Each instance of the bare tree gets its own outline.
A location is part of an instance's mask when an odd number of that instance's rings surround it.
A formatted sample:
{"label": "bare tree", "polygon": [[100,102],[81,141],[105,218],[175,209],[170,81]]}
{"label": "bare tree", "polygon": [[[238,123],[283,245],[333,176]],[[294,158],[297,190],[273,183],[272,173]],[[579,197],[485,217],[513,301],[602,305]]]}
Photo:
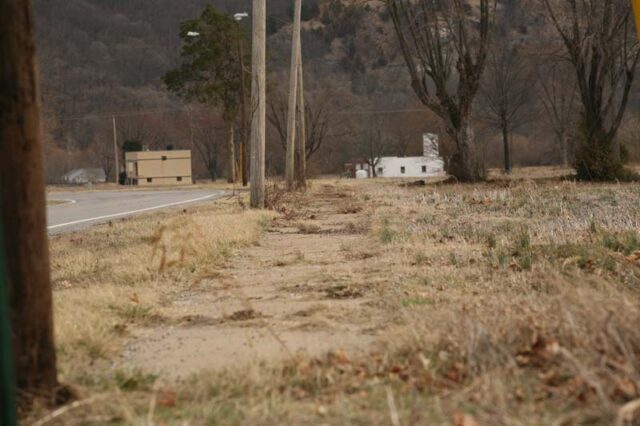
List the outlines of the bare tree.
{"label": "bare tree", "polygon": [[223,129],[217,128],[204,128],[196,138],[194,138],[194,143],[196,150],[205,166],[212,182],[215,182],[218,175],[218,162],[220,143],[220,132]]}
{"label": "bare tree", "polygon": [[576,128],[577,118],[577,107],[578,95],[575,77],[564,62],[553,61],[546,65],[542,65],[539,69],[540,77],[538,87],[538,97],[544,113],[544,124],[553,131],[558,146],[561,150],[563,165],[567,167],[570,163],[569,132]]}
{"label": "bare tree", "polygon": [[[102,136],[89,147],[89,152],[98,166],[103,170],[108,181],[110,179],[112,172],[116,171],[115,164],[116,160],[114,160],[115,152],[113,142],[110,137]],[[116,183],[118,178],[117,173],[114,176]]]}
{"label": "bare tree", "polygon": [[493,46],[488,57],[487,70],[480,93],[480,102],[485,116],[491,125],[500,130],[502,135],[504,162],[504,173],[509,174],[512,169],[512,157],[510,135],[513,131],[525,123],[531,116],[532,110],[527,108],[535,99],[534,92],[535,84],[531,66],[520,53],[518,47],[511,45],[506,39]]}
{"label": "bare tree", "polygon": [[[305,128],[306,142],[305,144],[306,160],[308,160],[322,147],[324,142],[332,135],[332,131],[339,126],[340,119],[330,94],[323,94],[325,95],[313,96],[305,95]],[[285,150],[287,146],[287,102],[282,94],[283,93],[275,92],[271,94],[268,104],[267,118],[269,122],[273,127],[278,135],[280,144]]]}
{"label": "bare tree", "polygon": [[461,181],[477,181],[484,178],[484,169],[479,160],[479,155],[471,123],[472,104],[477,93],[485,66],[489,41],[490,20],[496,8],[490,6],[490,0],[480,0],[476,10],[463,0],[386,0],[410,76],[413,89],[421,102],[435,113],[444,121],[447,132],[456,145],[457,150],[449,171]]}
{"label": "bare tree", "polygon": [[[52,294],[50,278],[43,163],[44,159],[40,125],[40,101],[35,64],[35,49],[32,26],[34,19],[31,0],[0,1],[0,141],[3,151],[0,161],[0,205],[4,211],[0,223],[4,231],[3,245],[6,249],[6,269],[3,273],[2,281],[7,283],[13,350],[18,389],[23,397],[30,398],[36,395],[41,395],[52,401],[58,386],[53,327]],[[5,210],[10,205],[11,211]]]}
{"label": "bare tree", "polygon": [[357,145],[357,153],[365,159],[369,167],[371,177],[377,177],[377,167],[381,159],[387,152],[390,148],[390,144],[385,121],[378,115],[371,114],[356,127],[355,141]]}
{"label": "bare tree", "polygon": [[578,130],[579,137],[576,155],[576,166],[578,178],[588,180],[612,180],[628,177],[628,172],[624,169],[620,145],[616,137],[626,109],[640,54],[636,37],[633,29],[631,4],[626,0],[541,0],[552,24],[562,41],[567,59],[574,69],[582,107]]}

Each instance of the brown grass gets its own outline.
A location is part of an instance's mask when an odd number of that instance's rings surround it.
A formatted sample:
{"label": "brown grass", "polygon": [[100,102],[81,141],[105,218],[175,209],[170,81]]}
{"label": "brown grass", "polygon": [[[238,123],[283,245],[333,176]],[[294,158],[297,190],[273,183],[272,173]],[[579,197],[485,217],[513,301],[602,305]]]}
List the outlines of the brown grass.
{"label": "brown grass", "polygon": [[[343,194],[342,213],[334,228],[367,221],[359,241],[346,233],[342,251],[345,262],[375,261],[376,269],[365,282],[333,282],[326,286],[326,299],[356,297],[365,291],[376,325],[377,343],[363,355],[354,356],[339,350],[323,355],[200,374],[183,383],[137,371],[97,369],[77,360],[109,358],[119,338],[115,326],[162,320],[162,305],[208,263],[224,267],[225,247],[256,241],[265,213],[240,213],[231,206],[194,212],[180,222],[179,233],[166,241],[189,241],[175,246],[167,243],[164,272],[158,255],[151,264],[152,240],[159,248],[158,228],[177,219],[149,219],[96,228],[88,234],[61,237],[53,243],[56,284],[57,327],[64,373],[88,386],[92,393],[112,392],[106,401],[92,403],[60,418],[61,425],[107,419],[123,423],[140,423],[149,419],[170,424],[388,424],[397,421],[401,424],[480,424],[495,425],[548,424],[614,424],[620,408],[640,398],[640,210],[638,185],[590,185],[551,179],[533,180],[526,177],[486,184],[401,187],[398,181],[314,181],[311,196],[320,198],[328,187]],[[318,212],[308,208],[302,196],[297,207],[280,200],[280,221],[301,233],[320,230],[310,226]],[[203,228],[220,236],[216,244],[184,238],[184,234],[200,235]],[[239,237],[227,228],[244,229],[247,222],[254,225]],[[294,259],[275,266],[306,262],[304,252]],[[179,262],[182,253],[208,253],[202,256],[185,255],[188,261]],[[327,306],[313,305],[329,317]],[[535,176],[545,178],[542,168]]]}
{"label": "brown grass", "polygon": [[264,225],[270,219],[271,213],[241,210],[236,200],[227,200],[205,207],[198,207],[176,214],[175,210],[139,218],[119,221],[93,228],[87,232],[54,237],[51,243],[55,311],[56,335],[62,374],[65,379],[83,382],[91,372],[91,365],[102,360],[108,360],[121,349],[120,344],[132,326],[163,322],[163,308],[181,291],[192,284],[199,276],[221,266],[237,247],[255,243]]}

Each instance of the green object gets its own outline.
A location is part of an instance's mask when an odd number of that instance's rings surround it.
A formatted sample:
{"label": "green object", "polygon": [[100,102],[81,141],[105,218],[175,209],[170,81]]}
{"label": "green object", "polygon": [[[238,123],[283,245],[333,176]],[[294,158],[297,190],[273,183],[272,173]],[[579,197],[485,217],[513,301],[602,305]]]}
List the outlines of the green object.
{"label": "green object", "polygon": [[16,397],[14,372],[12,360],[11,338],[11,331],[9,321],[9,313],[8,296],[6,274],[6,261],[4,245],[4,234],[2,225],[1,214],[0,215],[0,426],[17,426]]}

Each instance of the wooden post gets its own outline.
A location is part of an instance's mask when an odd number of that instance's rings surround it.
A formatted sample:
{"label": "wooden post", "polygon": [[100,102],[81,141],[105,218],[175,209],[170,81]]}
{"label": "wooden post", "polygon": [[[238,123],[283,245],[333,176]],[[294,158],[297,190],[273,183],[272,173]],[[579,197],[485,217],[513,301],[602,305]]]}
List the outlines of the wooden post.
{"label": "wooden post", "polygon": [[239,163],[240,167],[240,173],[243,186],[247,186],[248,182],[247,174],[246,153],[246,148],[248,141],[247,105],[246,96],[246,88],[244,64],[244,41],[241,37],[239,44],[240,67],[241,87],[241,139],[242,137],[239,153],[240,159]]}
{"label": "wooden post", "polygon": [[235,143],[234,132],[235,132],[233,120],[226,124],[228,125],[228,134],[227,138],[228,146],[228,160],[227,183],[234,183],[237,181],[236,176],[235,151]]}
{"label": "wooden post", "polygon": [[32,26],[34,21],[31,0],[1,0],[0,5],[0,144],[2,151],[0,158],[0,204],[3,210],[2,221],[5,235],[4,244],[6,251],[6,279],[9,302],[17,385],[21,395],[29,399],[35,395],[52,398],[57,388],[56,357],[54,343],[52,305],[52,292],[50,280],[48,241],[46,226],[46,208],[43,164],[44,158],[40,127],[38,82],[35,61],[35,49]]}
{"label": "wooden post", "polygon": [[117,139],[116,121],[115,116],[112,116],[113,126],[113,134],[115,162],[115,182],[118,186],[119,182],[119,176],[120,172],[119,165],[119,153]]}
{"label": "wooden post", "polygon": [[301,10],[301,0],[295,0],[294,23],[292,33],[292,45],[290,75],[287,130],[286,153],[285,176],[288,189],[290,190],[294,187],[295,171],[295,153],[296,113],[297,90],[298,76],[298,56],[300,52]]}
{"label": "wooden post", "polygon": [[252,89],[251,110],[252,114],[251,127],[251,196],[250,203],[252,208],[264,208],[265,204],[265,148],[266,112],[266,0],[253,0],[253,32],[252,55]]}
{"label": "wooden post", "polygon": [[[17,418],[15,384],[15,375],[13,363],[12,340],[12,334],[9,319],[8,292],[7,294],[4,242],[4,236],[2,220],[0,219],[0,408],[0,425],[17,426]],[[2,215],[2,209],[0,206],[0,218]]]}
{"label": "wooden post", "polygon": [[304,94],[303,70],[302,63],[301,42],[299,42],[298,65],[297,69],[299,87],[298,88],[298,93],[299,129],[299,134],[297,146],[298,158],[298,163],[296,168],[297,172],[297,186],[300,188],[306,188],[306,112]]}

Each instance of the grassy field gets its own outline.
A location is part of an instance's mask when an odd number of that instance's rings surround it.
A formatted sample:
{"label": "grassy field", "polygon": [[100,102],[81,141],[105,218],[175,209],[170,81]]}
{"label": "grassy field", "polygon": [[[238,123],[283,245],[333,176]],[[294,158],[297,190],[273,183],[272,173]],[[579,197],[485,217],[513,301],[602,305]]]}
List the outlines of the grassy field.
{"label": "grassy field", "polygon": [[[176,217],[175,212],[116,222],[83,233],[57,237],[52,241],[57,333],[62,379],[76,385],[82,398],[76,406],[50,419],[52,424],[274,424],[513,425],[635,424],[640,415],[640,190],[639,184],[583,184],[559,179],[559,170],[520,170],[514,177],[475,185],[438,184],[410,187],[399,181],[314,180],[307,194],[273,197],[275,211],[247,212],[241,197],[183,212]],[[208,324],[212,331],[224,328],[241,340],[241,329],[263,329],[286,346],[292,325],[303,332],[342,335],[347,328],[370,338],[353,342],[358,350],[341,345],[325,350],[292,353],[236,367],[212,368],[182,378],[142,367],[130,368],[115,362],[123,348],[146,333],[176,325],[176,301],[204,277],[213,284],[226,281],[225,275],[234,277],[250,313],[231,328],[225,321]],[[285,318],[269,312],[264,300],[250,301],[256,274],[263,272],[266,282],[275,271],[278,285],[268,287],[270,297],[285,299],[295,292],[309,307]],[[248,258],[256,271],[244,278]],[[193,297],[208,297],[204,289]],[[31,419],[47,415],[40,410]]]}

